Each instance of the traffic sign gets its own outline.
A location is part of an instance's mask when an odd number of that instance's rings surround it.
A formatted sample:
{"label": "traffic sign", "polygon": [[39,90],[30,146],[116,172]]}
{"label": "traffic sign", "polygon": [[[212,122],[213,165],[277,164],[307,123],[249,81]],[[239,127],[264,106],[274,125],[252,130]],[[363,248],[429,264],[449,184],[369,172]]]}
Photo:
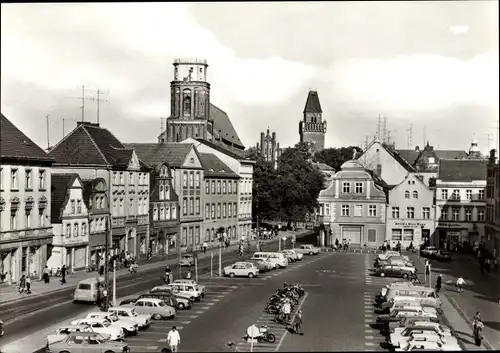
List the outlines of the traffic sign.
{"label": "traffic sign", "polygon": [[260,331],[258,327],[256,325],[252,325],[247,328],[247,334],[249,338],[255,338],[259,336],[260,335]]}

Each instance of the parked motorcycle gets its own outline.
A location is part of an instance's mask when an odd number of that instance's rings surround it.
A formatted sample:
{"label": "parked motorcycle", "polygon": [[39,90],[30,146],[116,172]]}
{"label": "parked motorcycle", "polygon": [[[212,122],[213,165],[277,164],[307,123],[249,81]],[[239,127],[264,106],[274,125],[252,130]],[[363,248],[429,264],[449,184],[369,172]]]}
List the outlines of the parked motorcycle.
{"label": "parked motorcycle", "polygon": [[259,332],[260,332],[259,336],[255,337],[256,338],[258,342],[263,342],[274,343],[276,339],[275,335],[269,332],[268,326],[266,325],[259,327]]}

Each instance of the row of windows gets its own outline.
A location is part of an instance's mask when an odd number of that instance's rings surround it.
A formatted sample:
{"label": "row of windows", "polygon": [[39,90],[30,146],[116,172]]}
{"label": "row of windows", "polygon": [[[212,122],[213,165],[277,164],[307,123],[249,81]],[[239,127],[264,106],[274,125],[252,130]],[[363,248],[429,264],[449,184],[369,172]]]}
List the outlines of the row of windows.
{"label": "row of windows", "polygon": [[[217,234],[217,230],[214,228],[210,228],[212,229],[207,229],[206,228],[204,241],[207,242],[214,242],[219,240],[218,238],[221,234]],[[227,238],[232,239],[236,239],[236,234],[237,236],[236,230],[236,226],[231,226],[226,228],[226,232]]]}
{"label": "row of windows", "polygon": [[[15,209],[11,209],[9,223],[9,230],[17,230],[33,228],[40,227],[44,227],[46,223],[45,218],[46,218],[46,214],[45,208],[39,208],[38,213],[32,209],[25,209],[24,216],[23,218],[22,215],[17,208]],[[0,209],[0,222],[3,218],[3,209]],[[34,224],[34,219],[38,219],[38,225]],[[25,223],[20,224],[22,218]],[[1,229],[4,229],[3,225],[1,225]]]}
{"label": "row of windows", "polygon": [[[134,214],[133,210],[136,203],[137,203],[137,214],[148,214],[148,197],[143,198],[139,198],[136,202],[134,198],[130,198],[128,206],[129,214]],[[125,216],[124,202],[124,198],[118,199],[113,199],[113,215],[118,216]]]}
{"label": "row of windows", "polygon": [[94,207],[96,209],[102,209],[107,208],[106,196],[95,196],[94,199],[95,200],[93,206],[91,201],[91,203],[90,207]]}
{"label": "row of windows", "polygon": [[[16,168],[11,168],[10,173],[10,184],[9,186],[11,190],[20,190],[20,175],[19,177],[20,171]],[[25,169],[24,188],[26,190],[33,190],[34,188],[33,172],[32,169]],[[44,190],[46,187],[46,170],[38,170],[38,189]],[[0,168],[0,189],[3,190],[4,188],[4,181],[3,168]]]}
{"label": "row of windows", "polygon": [[242,194],[251,194],[252,192],[252,179],[250,178],[244,178],[240,179],[240,190]]}
{"label": "row of windows", "polygon": [[[473,207],[466,207],[462,217],[461,212],[460,213],[461,208],[455,207],[441,207],[441,213],[440,220],[447,221],[470,221],[468,222],[474,221],[485,222],[485,212],[484,208],[477,208],[477,211],[474,216]],[[450,211],[451,208],[451,213]]]}
{"label": "row of windows", "polygon": [[[123,172],[114,172],[113,175],[113,184],[116,185],[125,185],[125,173]],[[148,183],[148,173],[137,173],[137,177],[138,185],[147,185]],[[128,185],[135,185],[136,180],[136,174],[133,172],[129,172],[128,175]]]}
{"label": "row of windows", "polygon": [[195,188],[199,189],[200,188],[201,180],[201,173],[199,172],[193,173],[195,172],[184,172],[183,175],[183,187],[186,188],[189,186],[189,188]]}
{"label": "row of windows", "polygon": [[[182,207],[183,211],[182,212],[183,216],[184,216],[188,215],[188,211],[189,211],[189,215],[199,215],[201,214],[200,205],[200,199],[199,197],[193,198],[195,197],[186,198],[186,196],[183,200]],[[189,201],[189,206],[188,204]]]}
{"label": "row of windows", "polygon": [[[431,208],[429,207],[422,207],[421,213],[420,216],[421,219],[430,219],[431,217]],[[415,207],[406,207],[406,218],[409,219],[415,219]],[[392,218],[395,219],[399,219],[400,217],[400,208],[396,206],[392,206]]]}
{"label": "row of windows", "polygon": [[173,220],[177,219],[177,204],[170,204],[166,203],[168,204],[159,205],[155,205],[153,208],[153,220]]}
{"label": "row of windows", "polygon": [[71,236],[76,237],[80,236],[78,235],[85,236],[87,232],[86,223],[82,223],[79,227],[79,224],[74,222],[73,227],[71,224],[67,224],[65,228],[65,236],[66,238],[70,238]]}
{"label": "row of windows", "polygon": [[237,217],[237,203],[220,203],[214,204],[216,203],[209,204],[207,203],[205,207],[205,219],[216,219]]}
{"label": "row of windows", "polygon": [[[77,200],[71,199],[70,202],[70,210],[71,214],[81,214],[82,212],[82,200]],[[76,203],[76,208],[75,206]]]}
{"label": "row of windows", "polygon": [[[352,215],[356,217],[362,217],[363,215],[363,211],[364,205],[341,205],[341,216],[346,217],[348,217]],[[376,217],[377,215],[377,205],[368,205],[368,217]],[[351,213],[351,208],[353,212]]]}
{"label": "row of windows", "polygon": [[[418,191],[413,191],[412,195],[414,199],[418,199]],[[405,193],[405,197],[406,199],[410,199],[410,191],[406,190]]]}
{"label": "row of windows", "polygon": [[200,226],[194,226],[196,227],[183,228],[182,232],[181,245],[182,246],[187,246],[188,244],[188,233],[189,235],[189,239],[197,245],[201,243],[200,237],[201,235],[200,230]]}
{"label": "row of windows", "polygon": [[[342,191],[344,193],[349,193],[353,192],[357,194],[362,194],[364,189],[364,183],[362,182],[357,182],[353,183],[349,182],[343,182]],[[355,184],[354,185],[353,191],[351,191],[351,184]]]}
{"label": "row of windows", "polygon": [[214,181],[216,180],[206,180],[205,183],[205,194],[237,194],[237,181],[225,180],[220,180]]}
{"label": "row of windows", "polygon": [[165,180],[166,181],[160,181],[159,184],[159,200],[169,200],[170,198],[170,190],[169,181]]}
{"label": "row of windows", "polygon": [[414,229],[399,229],[393,228],[392,231],[391,240],[394,241],[413,241],[414,239]]}
{"label": "row of windows", "polygon": [[102,217],[98,218],[90,220],[90,232],[92,233],[101,232],[105,231],[106,225],[106,218]]}
{"label": "row of windows", "polygon": [[[441,199],[446,200],[450,199],[453,200],[460,200],[461,198],[461,194],[460,189],[452,189],[450,194],[448,189],[441,189]],[[485,200],[485,190],[483,189],[479,190],[477,195],[473,196],[472,189],[466,189],[465,192],[465,199],[468,200]]]}

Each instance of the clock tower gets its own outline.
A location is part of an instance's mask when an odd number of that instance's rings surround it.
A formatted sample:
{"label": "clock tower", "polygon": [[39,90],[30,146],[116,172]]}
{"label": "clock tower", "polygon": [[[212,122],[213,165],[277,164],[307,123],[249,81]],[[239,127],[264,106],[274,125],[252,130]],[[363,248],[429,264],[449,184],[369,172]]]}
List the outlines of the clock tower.
{"label": "clock tower", "polygon": [[322,121],[322,111],[319,99],[318,91],[309,91],[305,107],[303,113],[303,119],[299,124],[300,142],[307,142],[311,144],[311,148],[316,152],[325,149],[325,136],[327,128],[327,125],[326,121]]}

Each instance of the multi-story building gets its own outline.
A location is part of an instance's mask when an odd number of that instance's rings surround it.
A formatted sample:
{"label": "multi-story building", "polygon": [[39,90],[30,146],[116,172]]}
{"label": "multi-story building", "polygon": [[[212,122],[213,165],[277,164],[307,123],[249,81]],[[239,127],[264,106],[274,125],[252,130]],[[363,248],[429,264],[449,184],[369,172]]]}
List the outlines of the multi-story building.
{"label": "multi-story building", "polygon": [[264,160],[273,164],[274,168],[277,168],[277,163],[282,151],[279,146],[279,142],[277,142],[276,135],[275,131],[270,134],[269,128],[267,130],[267,134],[261,131],[260,142],[256,145],[257,152],[261,155]]}
{"label": "multi-story building", "polygon": [[399,242],[404,247],[408,247],[411,243],[416,247],[423,243],[430,244],[431,235],[433,234],[436,226],[435,217],[434,192],[423,181],[421,176],[411,173],[399,184],[391,188],[388,193],[388,203],[386,213],[386,239],[393,248]]}
{"label": "multi-story building", "polygon": [[48,154],[57,161],[53,166],[54,172],[67,173],[77,173],[82,180],[92,180],[98,178],[103,178],[108,188],[106,196],[109,201],[111,217],[110,235],[111,239],[110,246],[114,253],[125,251],[129,252],[138,258],[145,256],[149,242],[149,167],[139,161],[133,149],[127,148],[108,130],[94,123],[86,122],[78,122],[77,127],[62,139]]}
{"label": "multi-story building", "polygon": [[[110,211],[109,206],[108,187],[104,178],[99,177],[94,179],[83,180],[83,197],[89,211],[89,248],[88,255],[89,257],[88,264],[98,265],[100,259],[104,257],[107,229],[107,224],[109,228],[109,219]],[[108,244],[112,245],[112,239],[107,239],[109,240]]]}
{"label": "multi-story building", "polygon": [[496,158],[496,150],[491,150],[487,168],[486,202],[486,222],[485,226],[486,248],[490,250],[495,255],[500,254],[500,167],[497,159]]}
{"label": "multi-story building", "polygon": [[453,249],[460,243],[467,241],[471,243],[484,240],[484,226],[486,219],[486,193],[487,161],[479,159],[466,159],[460,160],[456,159],[450,160],[440,159],[438,175],[436,182],[436,217],[438,221],[436,231],[439,236],[434,238],[434,245],[449,249]]}
{"label": "multi-story building", "polygon": [[0,170],[0,272],[7,282],[17,282],[22,275],[39,276],[46,265],[48,245],[52,243],[53,232],[50,220],[51,208],[51,169],[54,159],[48,156],[45,152],[23,133],[1,113],[0,128],[0,158],[1,163]]}
{"label": "multi-story building", "polygon": [[239,176],[226,165],[216,156],[210,153],[200,153],[201,162],[204,168],[204,195],[203,199],[204,205],[204,241],[214,243],[218,242],[217,233],[219,228],[224,228],[228,240],[236,240],[238,224],[238,188]]}
{"label": "multi-story building", "polygon": [[51,184],[51,220],[54,235],[52,245],[52,250],[47,261],[47,266],[51,269],[61,268],[63,264],[72,272],[84,269],[88,265],[89,257],[89,214],[87,206],[84,201],[83,188],[83,183],[78,174],[74,173],[64,174],[56,173],[52,173]]}
{"label": "multi-story building", "polygon": [[184,141],[184,143],[195,143],[197,147],[197,150],[203,153],[211,153],[215,155],[230,168],[230,169],[238,174],[240,178],[237,190],[238,200],[238,228],[236,238],[239,239],[243,236],[250,235],[252,227],[252,199],[253,177],[253,168],[256,162],[245,158],[222,147],[202,139],[197,139],[197,140],[189,138]]}
{"label": "multi-story building", "polygon": [[180,238],[179,246],[184,247],[199,248],[201,244],[201,235],[204,218],[202,211],[203,198],[202,183],[204,176],[204,172],[198,152],[194,144],[186,143],[128,143],[126,146],[134,149],[141,160],[146,164],[155,166],[165,164],[170,168],[172,177],[172,184],[175,191],[179,198],[180,213],[179,216],[181,233],[175,238]]}
{"label": "multi-story building", "polygon": [[227,114],[222,110],[210,102],[210,84],[207,80],[207,73],[208,65],[205,59],[174,59],[174,79],[171,83],[171,112],[166,124],[166,130],[162,132],[158,138],[158,142],[180,142],[190,137],[205,140],[221,146],[238,154],[242,154],[245,148],[234,128]]}
{"label": "multi-story building", "polygon": [[378,247],[386,240],[385,233],[386,206],[387,198],[384,188],[388,187],[378,176],[367,170],[357,161],[350,160],[344,163],[339,171],[329,180],[328,187],[320,192],[318,200],[320,205],[319,218],[329,235],[331,229],[331,236],[326,240],[326,244],[331,245],[337,238],[340,242],[349,240],[351,245],[358,246]]}
{"label": "multi-story building", "polygon": [[167,163],[161,163],[155,166],[151,172],[150,209],[150,247],[153,254],[168,254],[170,246],[175,244],[175,240],[180,232],[179,205],[179,198],[173,185],[173,172]]}
{"label": "multi-story building", "polygon": [[325,147],[325,136],[327,129],[327,122],[323,121],[321,104],[320,103],[318,92],[310,90],[308,95],[303,113],[303,118],[299,125],[300,142],[304,142],[311,143],[314,151],[322,151]]}

